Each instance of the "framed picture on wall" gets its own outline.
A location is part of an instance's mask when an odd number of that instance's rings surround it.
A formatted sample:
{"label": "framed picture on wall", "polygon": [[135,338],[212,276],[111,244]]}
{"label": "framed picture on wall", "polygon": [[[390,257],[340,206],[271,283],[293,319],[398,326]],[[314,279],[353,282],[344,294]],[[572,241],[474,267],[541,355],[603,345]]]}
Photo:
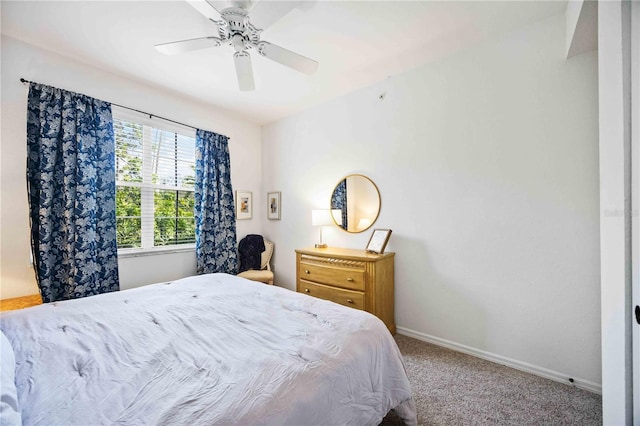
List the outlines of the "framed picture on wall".
{"label": "framed picture on wall", "polygon": [[267,197],[268,219],[271,220],[281,220],[281,192],[268,192]]}
{"label": "framed picture on wall", "polygon": [[366,248],[366,251],[373,253],[381,254],[383,253],[392,232],[392,230],[388,229],[374,229]]}
{"label": "framed picture on wall", "polygon": [[252,192],[248,191],[241,191],[236,191],[236,196],[235,200],[236,204],[236,216],[237,220],[243,220],[252,218]]}

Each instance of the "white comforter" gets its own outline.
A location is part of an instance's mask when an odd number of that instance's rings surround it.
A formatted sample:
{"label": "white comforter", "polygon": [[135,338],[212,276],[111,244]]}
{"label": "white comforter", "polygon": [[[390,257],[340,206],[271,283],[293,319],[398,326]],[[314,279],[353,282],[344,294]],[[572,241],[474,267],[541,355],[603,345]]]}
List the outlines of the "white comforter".
{"label": "white comforter", "polygon": [[0,326],[12,344],[16,359],[16,383],[24,424],[69,425],[117,424],[138,425],[172,424],[189,425],[231,424],[250,425],[377,425],[392,407],[407,424],[416,424],[416,416],[409,385],[398,348],[382,322],[370,314],[290,291],[223,274],[211,274],[82,299],[50,304],[1,314]]}

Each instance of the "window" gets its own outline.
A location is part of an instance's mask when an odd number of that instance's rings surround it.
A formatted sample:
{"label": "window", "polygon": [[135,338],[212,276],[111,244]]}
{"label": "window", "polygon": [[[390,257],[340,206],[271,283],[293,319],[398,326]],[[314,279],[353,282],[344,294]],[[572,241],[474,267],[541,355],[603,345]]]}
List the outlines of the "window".
{"label": "window", "polygon": [[116,151],[116,193],[117,241],[119,249],[134,248],[147,249],[164,246],[186,245],[195,244],[194,195],[195,173],[195,131],[166,125],[156,120],[152,123],[143,116],[137,116],[115,110],[113,119]]}

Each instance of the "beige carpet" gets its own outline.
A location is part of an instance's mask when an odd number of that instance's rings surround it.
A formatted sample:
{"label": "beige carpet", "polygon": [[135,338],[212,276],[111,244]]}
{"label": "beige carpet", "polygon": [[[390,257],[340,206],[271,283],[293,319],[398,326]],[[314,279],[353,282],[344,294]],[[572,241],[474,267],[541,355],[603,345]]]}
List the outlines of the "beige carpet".
{"label": "beige carpet", "polygon": [[[593,393],[454,351],[401,335],[396,335],[396,341],[403,355],[408,375],[413,391],[420,425],[597,425],[602,424],[601,396]],[[390,413],[381,425],[389,426],[399,424],[398,418]]]}

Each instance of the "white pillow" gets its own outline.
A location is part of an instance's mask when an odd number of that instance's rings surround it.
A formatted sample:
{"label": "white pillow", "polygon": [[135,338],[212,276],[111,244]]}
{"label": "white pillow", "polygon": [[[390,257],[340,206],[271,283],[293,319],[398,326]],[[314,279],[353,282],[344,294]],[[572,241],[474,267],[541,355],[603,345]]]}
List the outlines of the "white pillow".
{"label": "white pillow", "polygon": [[22,421],[18,403],[17,390],[15,384],[15,356],[11,345],[4,333],[0,332],[0,417],[0,425],[21,425]]}

